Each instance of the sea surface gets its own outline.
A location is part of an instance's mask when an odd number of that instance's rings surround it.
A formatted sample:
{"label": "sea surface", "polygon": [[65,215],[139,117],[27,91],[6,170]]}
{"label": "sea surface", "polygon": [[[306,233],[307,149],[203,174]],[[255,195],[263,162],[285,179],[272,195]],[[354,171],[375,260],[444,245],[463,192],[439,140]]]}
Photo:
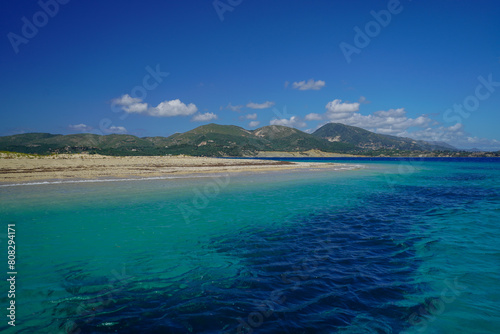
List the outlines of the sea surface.
{"label": "sea surface", "polygon": [[9,278],[7,264],[8,224],[14,224],[16,250],[15,327],[8,325],[9,285],[4,278],[1,292],[0,332],[12,333],[500,333],[500,159],[292,159],[299,161],[354,163],[359,168],[339,171],[321,170],[220,175],[211,177],[0,186],[0,245],[5,278]]}

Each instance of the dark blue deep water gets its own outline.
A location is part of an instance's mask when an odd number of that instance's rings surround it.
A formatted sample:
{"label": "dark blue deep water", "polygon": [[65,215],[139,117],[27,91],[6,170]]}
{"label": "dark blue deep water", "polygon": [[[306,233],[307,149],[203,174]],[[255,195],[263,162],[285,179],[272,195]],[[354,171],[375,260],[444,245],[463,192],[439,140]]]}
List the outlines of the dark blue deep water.
{"label": "dark blue deep water", "polygon": [[[16,224],[18,230],[19,258],[18,333],[462,333],[500,333],[500,161],[493,159],[341,159],[342,163],[362,165],[360,170],[287,172],[194,179],[114,182],[106,183],[38,185],[0,188],[2,222]],[[309,161],[336,162],[340,159],[305,159]],[[3,321],[0,329],[11,331]]]}

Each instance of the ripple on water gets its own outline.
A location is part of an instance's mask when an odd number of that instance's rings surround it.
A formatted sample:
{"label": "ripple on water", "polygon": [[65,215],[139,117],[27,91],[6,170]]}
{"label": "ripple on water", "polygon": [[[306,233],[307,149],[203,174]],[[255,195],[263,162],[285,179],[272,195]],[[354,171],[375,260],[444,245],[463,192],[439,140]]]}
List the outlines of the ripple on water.
{"label": "ripple on water", "polygon": [[[75,316],[74,321],[83,332],[123,331],[128,333],[151,332],[179,333],[188,331],[197,332],[236,332],[246,326],[267,333],[285,332],[318,333],[346,329],[355,322],[375,332],[381,328],[404,329],[407,323],[404,319],[408,313],[409,307],[397,305],[406,296],[423,288],[412,278],[419,264],[413,245],[418,238],[410,235],[411,219],[394,219],[395,210],[399,212],[398,201],[392,199],[383,212],[374,212],[369,202],[366,208],[347,212],[326,212],[299,218],[286,228],[250,230],[213,239],[209,249],[240,259],[241,268],[234,277],[222,278],[211,272],[190,272],[162,283],[139,280],[115,290],[104,308],[97,305],[99,297],[90,286],[98,287],[104,282],[93,282],[78,274],[72,275],[66,286],[75,294],[89,296],[86,306],[90,309],[91,316]],[[78,314],[74,301],[60,301],[61,313]],[[78,278],[83,288],[76,288]]]}
{"label": "ripple on water", "polygon": [[87,313],[79,313],[75,300],[60,300],[57,307],[60,320],[56,326],[68,326],[67,318],[83,332],[98,333],[112,332],[133,333],[208,333],[257,331],[263,333],[398,333],[410,327],[409,316],[420,312],[434,300],[433,291],[421,276],[422,271],[439,273],[440,268],[434,267],[421,268],[423,260],[437,250],[445,252],[441,245],[448,241],[432,235],[429,220],[444,219],[443,210],[449,215],[468,209],[474,202],[497,198],[498,193],[484,188],[457,185],[435,187],[402,185],[394,187],[394,191],[381,191],[365,200],[362,206],[348,210],[324,211],[314,214],[296,217],[289,225],[245,230],[211,239],[206,251],[238,259],[238,268],[231,277],[219,276],[216,268],[199,268],[172,278],[159,279],[137,278],[115,289],[103,308],[95,288],[106,283],[74,273],[65,284],[72,293],[88,298]]}

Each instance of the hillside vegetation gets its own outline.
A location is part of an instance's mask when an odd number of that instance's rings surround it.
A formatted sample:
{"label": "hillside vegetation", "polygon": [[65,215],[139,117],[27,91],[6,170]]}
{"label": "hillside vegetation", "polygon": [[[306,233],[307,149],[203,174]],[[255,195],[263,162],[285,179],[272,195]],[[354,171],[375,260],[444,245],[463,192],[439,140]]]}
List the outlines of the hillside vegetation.
{"label": "hillside vegetation", "polygon": [[260,152],[293,152],[318,151],[330,153],[355,154],[374,156],[387,155],[418,155],[436,152],[452,152],[458,150],[444,143],[432,143],[405,138],[378,134],[359,128],[336,123],[328,123],[311,134],[292,128],[275,125],[267,126],[251,131],[237,126],[212,124],[204,125],[183,133],[177,133],[168,137],[146,137],[140,138],[132,135],[116,134],[108,135],[84,134],[58,135],[46,133],[31,133],[0,137],[0,150],[32,154],[75,153],[85,153],[109,155],[176,155],[180,154],[198,156],[255,156]]}

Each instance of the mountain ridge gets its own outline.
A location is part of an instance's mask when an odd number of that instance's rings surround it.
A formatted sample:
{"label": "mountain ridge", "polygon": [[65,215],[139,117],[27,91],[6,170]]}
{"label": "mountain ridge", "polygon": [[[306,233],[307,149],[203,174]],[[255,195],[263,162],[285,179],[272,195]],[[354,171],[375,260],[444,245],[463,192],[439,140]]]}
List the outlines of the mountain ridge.
{"label": "mountain ridge", "polygon": [[125,134],[98,135],[94,134],[73,134],[67,135],[44,133],[32,133],[0,137],[0,150],[27,153],[45,154],[58,153],[79,153],[84,152],[111,155],[176,155],[180,154],[202,156],[256,156],[260,152],[296,152],[317,151],[331,153],[379,156],[392,154],[396,156],[426,154],[439,151],[444,152],[453,152],[459,150],[445,143],[433,143],[406,138],[374,133],[364,129],[337,123],[328,123],[310,134],[294,128],[278,125],[269,125],[253,130],[247,130],[239,126],[210,123],[182,133],[176,133],[167,137],[158,136],[152,137],[141,137]]}
{"label": "mountain ridge", "polygon": [[447,144],[440,144],[436,142],[433,143],[420,140],[416,140],[409,138],[375,133],[361,128],[339,123],[327,123],[315,131],[313,135],[317,136],[330,141],[348,142],[355,145],[360,148],[373,150],[382,149],[413,150],[424,150],[428,151],[437,150],[458,150],[454,147]]}

